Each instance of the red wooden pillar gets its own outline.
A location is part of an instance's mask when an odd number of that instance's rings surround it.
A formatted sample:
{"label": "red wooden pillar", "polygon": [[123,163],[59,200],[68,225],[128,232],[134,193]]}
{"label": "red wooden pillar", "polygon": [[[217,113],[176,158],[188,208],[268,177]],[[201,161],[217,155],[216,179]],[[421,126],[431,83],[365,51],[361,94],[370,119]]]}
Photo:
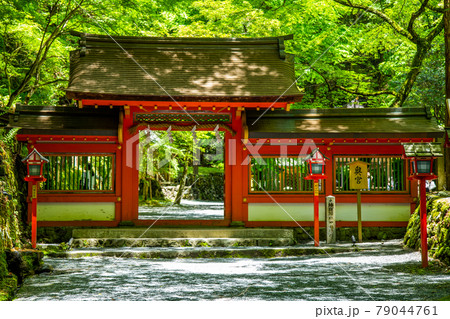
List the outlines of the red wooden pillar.
{"label": "red wooden pillar", "polygon": [[314,244],[315,246],[319,246],[319,183],[317,179],[314,179]]}
{"label": "red wooden pillar", "polygon": [[224,215],[226,220],[231,220],[232,204],[231,200],[232,196],[232,175],[231,177],[232,169],[232,165],[234,164],[232,156],[233,156],[232,151],[233,153],[233,146],[235,149],[234,141],[230,133],[226,131],[225,136],[224,144],[225,142],[224,153],[225,180],[224,183]]}
{"label": "red wooden pillar", "polygon": [[34,249],[36,248],[37,236],[37,183],[38,182],[35,181],[31,182],[32,190],[32,204],[31,225],[31,236],[32,248]]}
{"label": "red wooden pillar", "polygon": [[[116,172],[115,179],[115,192],[116,197],[115,210],[115,220],[116,222],[120,222],[121,218],[122,206],[122,182],[121,184],[122,178],[122,167],[123,163],[122,156],[123,144],[123,140],[121,139],[115,150],[116,160],[115,168]],[[122,135],[122,132],[118,133]]]}
{"label": "red wooden pillar", "polygon": [[428,255],[427,232],[427,222],[426,199],[426,179],[420,179],[419,184],[420,182],[420,217],[421,237],[421,241],[422,267],[424,268],[428,267]]}
{"label": "red wooden pillar", "polygon": [[232,183],[231,196],[231,222],[243,222],[243,181],[242,166],[243,160],[244,146],[241,140],[242,136],[242,123],[241,118],[237,118],[233,115],[233,120],[232,127],[236,134],[232,139],[232,143],[230,145],[234,144],[230,151],[230,158],[234,163],[234,165],[231,165],[231,179]]}
{"label": "red wooden pillar", "polygon": [[139,138],[130,134],[128,130],[132,125],[133,121],[129,109],[124,112],[125,113],[123,121],[123,135],[122,158],[122,167],[121,176],[122,190],[121,203],[122,201],[121,221],[131,221],[133,218],[133,206],[137,205],[133,203],[134,197],[133,192],[136,187],[135,182],[133,177],[134,173],[133,171],[137,169],[136,167],[138,152]]}

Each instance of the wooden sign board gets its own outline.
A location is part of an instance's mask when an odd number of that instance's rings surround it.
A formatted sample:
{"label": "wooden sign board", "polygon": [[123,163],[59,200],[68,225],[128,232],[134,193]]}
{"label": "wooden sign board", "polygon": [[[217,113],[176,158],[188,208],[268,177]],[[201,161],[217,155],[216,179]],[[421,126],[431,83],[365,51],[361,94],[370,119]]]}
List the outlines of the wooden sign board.
{"label": "wooden sign board", "polygon": [[367,176],[368,168],[367,169],[368,163],[360,161],[356,161],[349,164],[350,172],[350,189],[367,189],[368,187],[368,180]]}

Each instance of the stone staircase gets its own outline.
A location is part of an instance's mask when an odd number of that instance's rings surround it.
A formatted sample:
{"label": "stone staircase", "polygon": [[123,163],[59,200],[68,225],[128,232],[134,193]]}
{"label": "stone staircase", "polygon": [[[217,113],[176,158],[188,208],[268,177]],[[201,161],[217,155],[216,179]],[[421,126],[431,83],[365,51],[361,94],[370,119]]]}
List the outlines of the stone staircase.
{"label": "stone staircase", "polygon": [[72,234],[73,238],[72,247],[77,248],[100,247],[234,247],[267,246],[271,247],[288,246],[295,244],[293,229],[273,228],[230,228],[226,227],[216,228],[156,228],[134,227],[132,228],[86,228],[74,229]]}

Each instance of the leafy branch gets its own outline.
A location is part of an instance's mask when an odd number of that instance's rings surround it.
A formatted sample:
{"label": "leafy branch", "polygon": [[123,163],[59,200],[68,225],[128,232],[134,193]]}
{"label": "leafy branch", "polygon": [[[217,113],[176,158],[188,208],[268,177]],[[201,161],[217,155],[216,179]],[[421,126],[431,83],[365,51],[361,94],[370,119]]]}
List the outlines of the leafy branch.
{"label": "leafy branch", "polygon": [[[72,1],[69,0],[65,9],[61,9],[62,5],[60,0],[57,0],[49,9],[49,14],[43,32],[39,47],[34,60],[18,87],[10,94],[6,108],[14,110],[13,106],[15,101],[19,96],[21,94],[26,91],[33,78],[38,79],[40,70],[44,62],[46,61],[48,53],[54,42],[61,34],[70,19],[76,14],[85,0],[79,0],[72,8]],[[63,11],[64,17],[58,22],[58,12]],[[53,27],[53,31],[49,30]],[[39,84],[36,82],[35,86]]]}
{"label": "leafy branch", "polygon": [[[429,0],[422,0],[419,8],[411,14],[406,29],[386,14],[370,5],[370,6],[352,2],[351,0],[332,0],[335,2],[347,7],[363,10],[376,16],[382,19],[398,34],[412,42],[416,47],[416,51],[412,60],[411,66],[401,87],[395,95],[395,97],[391,103],[390,107],[402,107],[411,91],[417,77],[420,74],[423,62],[431,48],[432,41],[443,31],[444,23],[443,15],[434,22],[434,27],[424,36],[419,35],[415,22],[425,13],[426,9],[436,12],[440,12],[439,8],[432,7],[429,3]],[[376,96],[380,92],[374,92]]]}
{"label": "leafy branch", "polygon": [[339,89],[348,93],[355,95],[370,97],[371,96],[390,95],[397,96],[397,92],[388,90],[384,90],[372,92],[363,92],[356,90],[352,90],[339,85],[336,85],[335,88]]}

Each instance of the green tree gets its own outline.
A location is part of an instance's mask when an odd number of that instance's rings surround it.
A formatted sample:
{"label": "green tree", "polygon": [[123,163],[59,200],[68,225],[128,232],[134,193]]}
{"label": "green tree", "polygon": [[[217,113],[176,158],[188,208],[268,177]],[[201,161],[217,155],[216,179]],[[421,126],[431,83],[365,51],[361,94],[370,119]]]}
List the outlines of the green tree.
{"label": "green tree", "polygon": [[415,49],[408,71],[402,84],[395,94],[394,98],[390,104],[391,107],[402,107],[411,91],[416,80],[422,69],[423,63],[432,47],[433,40],[442,32],[444,26],[443,13],[443,9],[437,6],[435,1],[426,0],[418,1],[412,5],[406,6],[401,2],[380,1],[375,4],[371,2],[363,0],[358,1],[344,0],[332,0],[335,2],[347,7],[361,11],[375,16],[382,21],[397,35],[411,44]]}
{"label": "green tree", "polygon": [[1,54],[0,67],[5,79],[0,84],[3,90],[7,92],[4,102],[7,109],[11,108],[21,95],[26,94],[20,98],[27,104],[38,89],[53,84],[64,81],[64,72],[59,68],[67,66],[59,61],[62,53],[67,53],[62,49],[63,43],[58,41],[69,22],[78,12],[84,0],[73,1],[69,0],[65,1],[58,0],[50,1],[36,0],[38,1],[1,0],[1,14],[3,18],[0,24],[1,36]]}

